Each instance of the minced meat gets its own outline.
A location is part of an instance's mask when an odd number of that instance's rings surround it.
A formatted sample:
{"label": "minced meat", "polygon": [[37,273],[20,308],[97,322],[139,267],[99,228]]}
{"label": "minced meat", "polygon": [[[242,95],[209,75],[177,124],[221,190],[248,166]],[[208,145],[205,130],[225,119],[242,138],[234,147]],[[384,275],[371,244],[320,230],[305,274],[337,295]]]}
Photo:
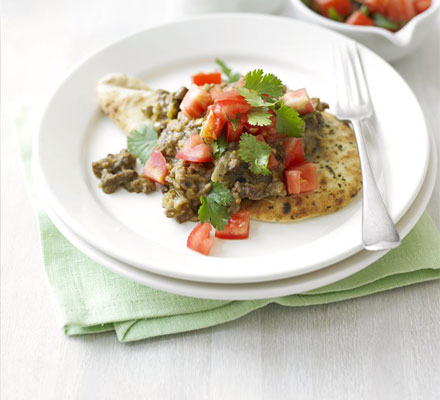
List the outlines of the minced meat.
{"label": "minced meat", "polygon": [[114,192],[121,186],[130,192],[143,193],[149,193],[155,190],[155,184],[149,179],[137,173],[135,169],[136,167],[136,158],[126,150],[124,148],[119,154],[108,154],[107,157],[92,163],[92,168],[96,177],[101,179],[100,186],[105,193],[109,194]]}

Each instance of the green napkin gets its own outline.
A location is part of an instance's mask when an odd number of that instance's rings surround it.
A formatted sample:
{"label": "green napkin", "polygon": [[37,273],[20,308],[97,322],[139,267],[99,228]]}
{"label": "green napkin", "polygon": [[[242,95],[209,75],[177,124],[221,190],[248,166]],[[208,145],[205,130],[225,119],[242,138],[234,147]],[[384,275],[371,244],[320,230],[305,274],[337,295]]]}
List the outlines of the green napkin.
{"label": "green napkin", "polygon": [[[440,278],[440,234],[430,217],[425,213],[400,246],[370,266],[347,278],[322,288],[305,293],[271,299],[248,301],[225,301],[200,299],[171,294],[146,287],[121,277],[107,270],[87,257],[70,244],[55,227],[35,201],[34,205],[37,210],[44,264],[49,281],[59,303],[62,324],[67,335],[71,335],[115,331],[120,342],[128,342],[163,335],[199,329],[231,321],[270,303],[276,303],[286,306],[303,306],[328,303],[357,297],[411,284]],[[35,193],[31,183],[30,167],[31,153],[31,136],[34,128],[27,110],[17,120],[17,129],[23,161],[26,169],[31,197],[34,201]]]}

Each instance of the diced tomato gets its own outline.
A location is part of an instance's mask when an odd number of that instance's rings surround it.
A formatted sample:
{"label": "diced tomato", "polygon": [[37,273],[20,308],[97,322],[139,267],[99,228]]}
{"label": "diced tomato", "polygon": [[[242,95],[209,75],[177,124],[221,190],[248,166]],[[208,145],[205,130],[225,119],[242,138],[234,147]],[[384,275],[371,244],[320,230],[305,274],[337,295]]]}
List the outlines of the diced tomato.
{"label": "diced tomato", "polygon": [[367,6],[370,13],[374,13],[378,12],[382,14],[386,14],[386,4],[388,0],[364,0],[361,2]]}
{"label": "diced tomato", "polygon": [[301,139],[292,137],[287,137],[283,145],[283,158],[286,170],[294,166],[305,162],[305,155]]}
{"label": "diced tomato", "polygon": [[259,134],[255,136],[256,140],[261,141],[261,142],[266,143],[265,137],[261,134]]}
{"label": "diced tomato", "polygon": [[315,111],[313,104],[308,95],[305,88],[287,92],[283,97],[283,100],[286,105],[294,109],[301,115],[307,114]]}
{"label": "diced tomato", "polygon": [[352,10],[352,5],[351,0],[313,0],[314,4],[320,13],[325,16],[329,17],[328,10],[332,7],[339,15],[344,16],[349,15]]}
{"label": "diced tomato", "polygon": [[202,117],[205,113],[208,106],[213,103],[213,101],[209,93],[205,90],[197,86],[192,86],[186,94],[183,99],[180,105],[180,108],[188,118],[193,119]]}
{"label": "diced tomato", "polygon": [[227,142],[239,141],[241,134],[242,134],[244,125],[247,118],[245,114],[242,114],[236,125],[236,129],[234,130],[233,124],[229,121],[226,122],[226,138]]}
{"label": "diced tomato", "polygon": [[[318,180],[316,171],[317,165],[311,162],[307,162],[302,164],[294,166],[290,171],[286,171],[286,182],[288,174],[294,171],[300,172],[300,193],[315,191],[318,187]],[[291,193],[288,191],[290,195],[296,193]],[[293,190],[297,189],[296,185]]]}
{"label": "diced tomato", "polygon": [[301,193],[301,180],[300,182],[301,173],[300,171],[292,170],[286,170],[285,173],[286,185],[288,194],[292,195]]}
{"label": "diced tomato", "polygon": [[354,11],[348,18],[345,22],[348,24],[357,25],[370,26],[374,26],[374,24],[373,20],[361,12],[359,11]]}
{"label": "diced tomato", "polygon": [[231,90],[226,90],[222,92],[219,96],[216,97],[216,102],[220,103],[224,101],[242,102],[247,103],[244,97],[240,95],[236,89],[229,89]]}
{"label": "diced tomato", "polygon": [[248,211],[241,211],[232,215],[229,220],[227,225],[223,231],[215,230],[215,237],[223,239],[230,239],[234,240],[241,239],[247,239],[249,236],[250,219],[250,215]]}
{"label": "diced tomato", "polygon": [[198,134],[194,134],[190,136],[184,145],[177,154],[176,158],[197,163],[208,162],[212,161],[212,151],[211,147],[204,143],[202,138]]}
{"label": "diced tomato", "polygon": [[395,22],[402,23],[406,22],[413,18],[416,14],[416,11],[413,0],[388,0],[387,10],[387,14],[389,19]]}
{"label": "diced tomato", "polygon": [[191,249],[204,255],[209,255],[212,246],[215,238],[210,236],[212,228],[210,223],[200,223],[196,225],[196,226],[190,234],[187,240],[187,247]]}
{"label": "diced tomato", "polygon": [[273,169],[277,168],[279,164],[277,159],[276,158],[272,153],[269,157],[268,164],[268,168],[272,170]]}
{"label": "diced tomato", "polygon": [[207,84],[218,84],[222,83],[222,79],[221,74],[220,72],[213,72],[211,73],[199,73],[193,76],[192,77],[192,82],[197,85],[200,86]]}
{"label": "diced tomato", "polygon": [[415,8],[417,13],[420,13],[424,11],[430,7],[431,5],[431,0],[415,0],[415,4],[414,2]]}
{"label": "diced tomato", "polygon": [[145,165],[143,169],[142,175],[152,180],[161,184],[165,184],[165,179],[168,174],[168,170],[167,168],[166,161],[162,154],[159,150],[154,150]]}
{"label": "diced tomato", "polygon": [[214,104],[209,106],[207,112],[206,119],[203,124],[200,133],[200,137],[204,138],[207,143],[211,143],[212,141],[217,140],[220,136],[227,119],[227,118],[222,108],[218,104]]}
{"label": "diced tomato", "polygon": [[226,114],[229,119],[235,119],[238,113],[244,114],[252,108],[247,102],[244,97],[239,94],[234,88],[233,90],[224,91],[216,97],[216,103],[222,107]]}
{"label": "diced tomato", "polygon": [[217,85],[216,85],[210,89],[209,93],[214,102],[215,102],[218,96],[222,93],[222,89]]}

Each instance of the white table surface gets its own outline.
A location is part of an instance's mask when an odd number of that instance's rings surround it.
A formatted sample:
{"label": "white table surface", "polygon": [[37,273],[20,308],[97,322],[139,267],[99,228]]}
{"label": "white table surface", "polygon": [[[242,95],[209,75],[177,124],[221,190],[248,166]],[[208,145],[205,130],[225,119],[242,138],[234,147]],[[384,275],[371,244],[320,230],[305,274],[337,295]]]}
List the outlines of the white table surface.
{"label": "white table surface", "polygon": [[[4,0],[2,5],[1,126],[1,393],[2,399],[332,399],[440,399],[440,285],[439,281],[415,285],[346,302],[303,308],[266,307],[234,322],[209,329],[122,345],[111,333],[71,338],[65,337],[55,317],[55,307],[41,263],[36,222],[26,192],[11,118],[17,105],[50,94],[72,66],[92,52],[124,35],[170,19],[170,3],[135,0],[116,1]],[[437,31],[415,54],[394,65],[415,92],[424,110],[428,125],[440,151],[440,102],[439,24]],[[440,185],[439,179],[428,209],[440,227]]]}

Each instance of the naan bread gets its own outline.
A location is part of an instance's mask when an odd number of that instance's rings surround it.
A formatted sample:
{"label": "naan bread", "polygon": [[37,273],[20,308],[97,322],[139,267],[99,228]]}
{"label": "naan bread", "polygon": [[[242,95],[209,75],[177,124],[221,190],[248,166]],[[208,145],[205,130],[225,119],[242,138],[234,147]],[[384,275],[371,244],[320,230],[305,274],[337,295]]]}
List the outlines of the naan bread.
{"label": "naan bread", "polygon": [[97,95],[99,103],[103,111],[107,115],[127,134],[151,121],[142,113],[142,108],[155,104],[157,92],[149,88],[142,80],[123,74],[117,74],[113,73],[107,75],[98,82],[97,89]]}
{"label": "naan bread", "polygon": [[319,188],[314,192],[282,197],[270,197],[256,201],[245,199],[241,204],[241,210],[248,210],[252,219],[273,222],[290,222],[331,213],[346,206],[358,193],[362,185],[361,173],[355,136],[350,127],[331,114],[322,111],[325,125],[321,139],[320,148],[310,159],[318,165],[317,171]]}

